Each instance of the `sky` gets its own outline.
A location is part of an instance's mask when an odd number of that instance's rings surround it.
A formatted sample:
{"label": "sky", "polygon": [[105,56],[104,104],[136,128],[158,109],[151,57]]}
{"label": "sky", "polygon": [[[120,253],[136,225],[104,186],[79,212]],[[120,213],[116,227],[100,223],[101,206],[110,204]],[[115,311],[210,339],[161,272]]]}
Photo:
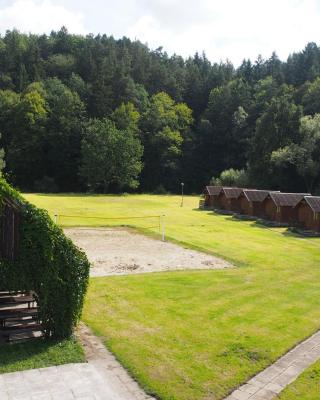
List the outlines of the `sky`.
{"label": "sky", "polygon": [[146,0],[0,0],[0,33],[4,34],[6,30],[15,28],[22,32],[30,33],[49,33],[53,30],[59,30],[61,26],[66,26],[69,32],[78,34],[103,33],[119,38],[126,36],[132,39],[138,39],[154,50],[161,46],[171,55],[175,53],[187,57],[203,50],[212,63],[229,60],[238,66],[244,58],[254,61],[259,54],[264,58],[269,58],[274,50],[283,61],[292,53],[301,51],[309,41],[320,43],[320,0]]}

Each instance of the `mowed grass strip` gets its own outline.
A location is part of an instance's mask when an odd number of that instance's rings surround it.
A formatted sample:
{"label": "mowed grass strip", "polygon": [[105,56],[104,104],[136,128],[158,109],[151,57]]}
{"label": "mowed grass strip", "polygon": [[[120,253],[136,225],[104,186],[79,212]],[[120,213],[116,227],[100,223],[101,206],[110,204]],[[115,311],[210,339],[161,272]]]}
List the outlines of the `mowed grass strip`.
{"label": "mowed grass strip", "polygon": [[74,339],[60,341],[39,339],[35,339],[23,343],[9,344],[0,344],[0,374],[37,368],[42,368],[57,365],[72,363],[84,362],[85,360],[84,352],[79,342]]}
{"label": "mowed grass strip", "polygon": [[320,361],[319,361],[313,365],[306,370],[298,379],[287,387],[279,396],[279,400],[319,400],[320,396]]}
{"label": "mowed grass strip", "polygon": [[[198,197],[185,198],[185,207],[180,207],[179,196],[51,196],[29,195],[29,200],[47,209],[51,212],[98,215],[113,216],[147,215],[165,213],[167,237],[188,246],[219,255],[233,262],[238,268],[220,271],[178,272],[92,279],[84,311],[84,321],[90,325],[98,335],[104,337],[105,343],[148,391],[169,400],[221,399],[233,389],[264,368],[320,327],[320,241],[316,239],[304,239],[288,234],[285,229],[267,229],[252,222],[241,221],[207,211],[196,211]],[[73,225],[88,226],[88,220],[79,218]],[[129,223],[141,229],[144,221],[136,220]]]}

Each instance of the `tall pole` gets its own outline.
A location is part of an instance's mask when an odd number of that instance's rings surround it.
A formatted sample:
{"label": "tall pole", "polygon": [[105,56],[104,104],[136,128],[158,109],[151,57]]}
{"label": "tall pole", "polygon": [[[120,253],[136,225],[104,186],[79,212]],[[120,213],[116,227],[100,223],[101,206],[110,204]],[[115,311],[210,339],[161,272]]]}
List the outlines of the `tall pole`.
{"label": "tall pole", "polygon": [[181,207],[183,207],[184,195],[184,184],[182,181],[181,186]]}
{"label": "tall pole", "polygon": [[161,225],[162,229],[161,227],[162,233],[162,240],[164,243],[165,239],[165,216],[164,214],[160,216],[161,220],[161,223],[162,221]]}

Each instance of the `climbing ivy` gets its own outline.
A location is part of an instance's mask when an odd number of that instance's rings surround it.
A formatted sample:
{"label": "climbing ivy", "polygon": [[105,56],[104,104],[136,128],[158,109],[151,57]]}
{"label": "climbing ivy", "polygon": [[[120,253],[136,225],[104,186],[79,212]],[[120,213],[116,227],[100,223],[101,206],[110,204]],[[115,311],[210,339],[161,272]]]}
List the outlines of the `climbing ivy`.
{"label": "climbing ivy", "polygon": [[76,247],[64,234],[61,228],[54,224],[46,211],[37,208],[28,202],[2,179],[0,179],[0,199],[8,198],[14,201],[20,208],[19,245],[17,255],[14,261],[0,259],[0,289],[34,291],[38,302],[39,314],[46,337],[65,338],[71,335],[75,326],[81,315],[85,293],[87,289],[90,265],[85,254]]}

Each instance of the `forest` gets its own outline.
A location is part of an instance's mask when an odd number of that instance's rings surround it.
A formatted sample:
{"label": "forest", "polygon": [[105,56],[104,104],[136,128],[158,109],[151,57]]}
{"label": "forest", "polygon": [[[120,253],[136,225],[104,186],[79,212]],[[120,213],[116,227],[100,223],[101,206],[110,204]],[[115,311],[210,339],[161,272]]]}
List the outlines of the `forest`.
{"label": "forest", "polygon": [[237,69],[228,61],[210,62],[204,53],[185,59],[176,54],[169,56],[161,47],[152,51],[143,43],[126,38],[118,39],[104,35],[73,35],[62,29],[49,35],[23,34],[13,30],[0,37],[0,167],[7,180],[24,191],[50,192],[82,192],[113,193],[137,191],[159,193],[178,192],[183,181],[186,193],[197,193],[209,182],[286,191],[320,193],[320,48],[314,43],[308,43],[302,51],[290,55],[286,61],[281,61],[274,52],[269,59],[244,60]]}

